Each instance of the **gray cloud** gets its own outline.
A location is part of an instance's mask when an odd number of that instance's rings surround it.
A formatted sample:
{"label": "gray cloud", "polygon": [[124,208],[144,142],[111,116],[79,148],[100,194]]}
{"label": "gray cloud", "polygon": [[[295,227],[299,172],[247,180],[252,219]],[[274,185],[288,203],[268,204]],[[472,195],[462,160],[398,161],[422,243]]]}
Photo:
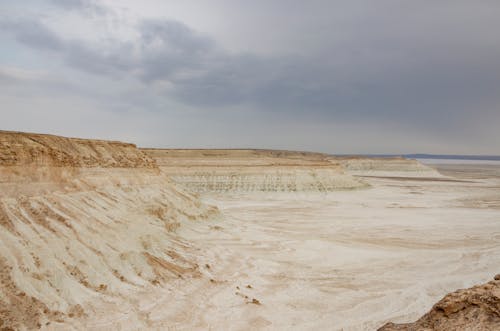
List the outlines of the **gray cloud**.
{"label": "gray cloud", "polygon": [[[167,99],[199,112],[208,112],[217,118],[222,110],[241,109],[260,119],[285,117],[299,121],[307,119],[315,123],[360,123],[364,126],[383,127],[397,126],[403,131],[407,129],[455,137],[459,129],[478,126],[477,117],[500,121],[497,110],[500,105],[500,45],[493,31],[500,27],[483,6],[460,1],[449,7],[433,4],[411,6],[411,11],[398,6],[393,1],[384,1],[377,9],[367,5],[364,12],[350,5],[344,5],[345,12],[328,15],[317,11],[322,8],[324,12],[333,11],[341,2],[320,2],[310,5],[295,3],[301,8],[293,10],[293,20],[301,20],[301,13],[316,12],[319,23],[306,17],[299,25],[304,31],[296,31],[292,24],[291,31],[297,32],[296,47],[300,52],[268,52],[264,54],[246,51],[237,52],[225,50],[215,39],[196,31],[180,21],[163,18],[141,18],[133,27],[133,38],[121,39],[105,35],[100,37],[101,43],[67,38],[63,31],[51,30],[36,18],[27,18],[0,23],[17,41],[36,51],[51,52],[66,65],[64,70],[76,70],[92,76],[89,80],[101,81],[117,91],[124,82],[134,87],[122,88],[120,106],[161,110]],[[52,1],[65,10],[84,11],[99,5],[93,1]],[[255,24],[256,33],[265,34],[267,28],[272,35],[271,26],[264,21],[262,25]],[[499,138],[488,125],[491,137]],[[491,3],[491,10],[500,9],[498,5]],[[103,102],[115,104],[108,98],[102,98]],[[280,33],[286,33],[287,29],[280,27]],[[294,35],[287,35],[288,40],[294,40]],[[292,20],[277,23],[293,24]]]}
{"label": "gray cloud", "polygon": [[45,50],[49,50],[60,51],[63,45],[59,37],[38,20],[16,20],[2,19],[0,22],[0,28],[6,32],[11,32],[19,42],[36,49]]}
{"label": "gray cloud", "polygon": [[[219,49],[214,41],[195,32],[180,22],[165,20],[143,20],[137,27],[139,38],[135,43],[110,40],[105,47],[97,47],[78,40],[64,40],[40,23],[31,21],[10,23],[9,27],[13,30],[17,39],[33,48],[60,52],[69,66],[94,74],[123,76],[134,75],[147,84],[156,81],[165,81],[171,84],[171,88],[164,92],[186,103],[199,107],[224,107],[249,104],[266,111],[306,112],[321,118],[334,117],[340,119],[355,117],[375,118],[388,117],[411,121],[449,121],[449,113],[466,105],[473,108],[475,102],[497,95],[500,84],[500,66],[494,66],[500,61],[491,54],[478,54],[474,63],[458,54],[445,54],[439,49],[423,51],[415,58],[403,59],[390,54],[378,59],[371,59],[372,51],[346,59],[344,54],[332,50],[333,58],[324,63],[319,59],[297,56],[268,57],[249,54],[231,54]],[[337,53],[342,66],[334,61]]]}
{"label": "gray cloud", "polygon": [[[208,58],[216,51],[215,44],[212,40],[196,33],[180,22],[168,20],[142,20],[137,29],[140,39],[135,43],[122,41],[108,38],[105,45],[94,45],[83,40],[65,39],[38,20],[17,19],[0,21],[0,26],[13,35],[20,42],[36,50],[50,50],[58,53],[71,66],[91,73],[104,75],[111,74],[130,74],[134,73],[145,82],[166,79],[183,69],[190,71],[203,68],[210,65]],[[203,59],[207,56],[207,62]]]}
{"label": "gray cloud", "polygon": [[125,75],[131,72],[137,65],[137,60],[130,56],[134,47],[129,43],[113,42],[108,44],[108,48],[102,48],[85,44],[77,41],[70,41],[65,44],[64,58],[69,66],[91,73],[101,75]]}
{"label": "gray cloud", "polygon": [[81,13],[84,13],[89,15],[98,16],[106,15],[111,13],[111,10],[108,8],[99,4],[98,2],[90,0],[49,0],[52,4],[65,10],[77,11]]}
{"label": "gray cloud", "polygon": [[163,20],[143,20],[139,26],[140,38],[140,63],[138,63],[142,78],[146,81],[168,79],[174,74],[184,69],[189,71],[202,69],[206,62],[207,58],[215,51],[215,43],[210,39],[204,36],[198,34],[180,22]]}

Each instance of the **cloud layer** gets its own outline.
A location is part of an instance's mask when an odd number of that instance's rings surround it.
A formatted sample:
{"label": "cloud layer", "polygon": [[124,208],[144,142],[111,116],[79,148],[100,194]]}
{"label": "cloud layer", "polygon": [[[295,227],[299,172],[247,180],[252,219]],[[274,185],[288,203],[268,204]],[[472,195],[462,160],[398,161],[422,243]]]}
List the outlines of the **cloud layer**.
{"label": "cloud layer", "polygon": [[[10,108],[1,111],[9,126],[2,129],[25,129],[91,136],[97,134],[119,139],[135,139],[144,144],[162,146],[207,146],[231,147],[244,146],[320,150],[328,152],[363,153],[435,152],[440,153],[498,153],[500,114],[500,43],[495,33],[500,27],[497,18],[500,8],[495,2],[444,1],[439,3],[424,1],[403,8],[399,2],[384,0],[375,7],[368,1],[361,1],[354,5],[346,1],[278,2],[280,6],[258,1],[250,6],[246,3],[215,1],[221,13],[242,16],[242,26],[227,26],[227,30],[199,31],[164,11],[152,15],[138,5],[109,6],[104,3],[81,0],[63,1],[53,0],[30,12],[14,6],[0,5],[7,15],[0,17],[0,35],[5,53],[0,59],[0,86],[8,86],[0,95]],[[26,125],[26,117],[17,117],[15,108],[53,114],[61,112],[61,104],[51,100],[56,96],[75,116],[97,121],[101,118],[116,118],[96,132],[86,122],[62,121],[55,127],[51,122]],[[232,41],[237,35],[248,36],[248,23],[255,23],[247,47]],[[144,123],[135,129],[133,137],[122,134],[134,123]],[[265,12],[264,20],[249,22],[244,17],[254,17]],[[44,97],[44,109],[37,109],[35,99]],[[168,135],[158,126],[160,121],[172,130]],[[275,48],[265,39],[277,42]],[[130,12],[142,13],[130,16]]]}

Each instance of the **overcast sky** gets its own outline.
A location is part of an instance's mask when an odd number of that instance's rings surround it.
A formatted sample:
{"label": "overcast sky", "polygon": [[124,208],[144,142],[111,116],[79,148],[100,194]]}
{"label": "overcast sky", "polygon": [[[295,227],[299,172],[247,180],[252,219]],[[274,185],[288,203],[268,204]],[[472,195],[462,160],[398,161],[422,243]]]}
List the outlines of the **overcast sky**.
{"label": "overcast sky", "polygon": [[324,0],[251,0],[172,1],[168,0],[24,0],[20,1],[0,1],[0,129],[121,140],[152,147],[250,147],[306,150],[336,153],[401,153],[500,154],[500,0]]}

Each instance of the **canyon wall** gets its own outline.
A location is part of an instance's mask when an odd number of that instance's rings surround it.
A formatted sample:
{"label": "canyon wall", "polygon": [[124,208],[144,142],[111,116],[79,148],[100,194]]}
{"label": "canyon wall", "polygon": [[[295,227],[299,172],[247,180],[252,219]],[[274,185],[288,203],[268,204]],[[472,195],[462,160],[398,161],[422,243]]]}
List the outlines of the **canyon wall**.
{"label": "canyon wall", "polygon": [[[70,138],[48,135],[0,131],[0,330],[30,330],[35,329],[58,330],[161,329],[176,322],[171,315],[184,322],[191,318],[188,311],[207,304],[210,298],[231,276],[221,273],[218,278],[214,276],[215,262],[228,263],[227,256],[217,250],[207,253],[210,243],[202,243],[192,235],[200,232],[200,222],[222,218],[217,208],[202,203],[196,192],[322,192],[368,187],[365,182],[354,175],[359,171],[364,174],[376,171],[427,173],[429,169],[413,161],[395,159],[381,161],[362,158],[336,158],[319,153],[261,150],[190,150],[138,149],[135,145],[119,142]],[[204,228],[216,231],[215,237],[223,234],[221,226],[208,223]],[[215,290],[196,297],[203,286]],[[202,320],[199,329],[207,328]],[[233,219],[223,225],[229,227]]]}
{"label": "canyon wall", "polygon": [[325,192],[342,189],[350,189],[366,187],[365,183],[344,172],[341,164],[329,161],[328,155],[317,153],[265,150],[213,150],[193,149],[189,150],[175,149],[142,149],[145,153],[156,161],[162,171],[174,181],[189,190],[197,192]]}
{"label": "canyon wall", "polygon": [[[112,311],[131,310],[142,293],[153,292],[167,280],[182,277],[197,277],[201,275],[196,258],[189,250],[189,244],[180,242],[173,232],[182,224],[217,217],[219,211],[214,207],[204,205],[193,195],[175,186],[159,169],[154,161],[131,144],[107,141],[76,139],[54,136],[0,131],[0,328],[17,330],[38,328],[61,329],[70,328],[85,329],[82,319],[98,315],[97,305],[104,305]],[[127,313],[128,319],[114,323],[115,328],[140,319],[139,313]]]}
{"label": "canyon wall", "polygon": [[393,177],[397,176],[402,177],[440,177],[441,175],[438,171],[428,166],[421,163],[417,160],[400,157],[374,157],[352,156],[347,156],[345,157],[330,157],[331,162],[342,165],[347,173],[359,176],[388,176]]}

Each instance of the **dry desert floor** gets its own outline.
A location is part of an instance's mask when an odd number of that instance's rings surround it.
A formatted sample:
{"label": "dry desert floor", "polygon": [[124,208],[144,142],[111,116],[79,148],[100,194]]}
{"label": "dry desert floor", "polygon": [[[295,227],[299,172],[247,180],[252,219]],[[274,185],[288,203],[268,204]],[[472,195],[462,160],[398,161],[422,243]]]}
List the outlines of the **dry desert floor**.
{"label": "dry desert floor", "polygon": [[257,329],[280,330],[373,330],[388,321],[401,322],[413,321],[431,308],[433,304],[448,292],[490,280],[500,267],[500,167],[496,166],[437,166],[449,179],[371,177],[363,178],[373,186],[367,189],[349,190],[326,193],[293,193],[211,194],[203,195],[203,200],[219,207],[224,215],[222,220],[188,224],[178,230],[179,237],[193,244],[211,276],[210,280],[192,279],[190,286],[172,287],[168,300],[156,303],[148,312],[151,319],[155,316],[164,321],[167,315],[172,329],[242,330]]}
{"label": "dry desert floor", "polygon": [[0,131],[0,330],[374,330],[388,322],[412,322],[425,313],[447,293],[491,280],[500,270],[500,165],[459,164],[437,165],[439,172],[416,161],[399,158],[332,157],[325,154],[266,150],[142,150],[129,143]]}

